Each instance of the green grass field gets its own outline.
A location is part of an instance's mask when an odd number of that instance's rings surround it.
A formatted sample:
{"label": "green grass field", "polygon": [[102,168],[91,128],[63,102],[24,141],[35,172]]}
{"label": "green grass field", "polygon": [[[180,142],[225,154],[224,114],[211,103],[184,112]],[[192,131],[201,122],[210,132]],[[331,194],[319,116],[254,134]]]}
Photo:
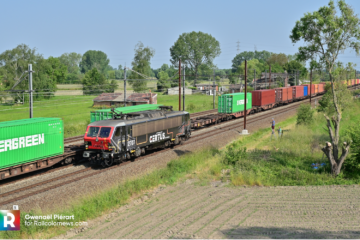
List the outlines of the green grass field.
{"label": "green grass field", "polygon": [[[94,96],[57,96],[47,100],[40,101],[34,100],[34,106],[33,113],[34,117],[56,117],[64,119],[65,133],[65,137],[69,137],[84,134],[86,127],[90,121],[90,112],[97,109],[92,108]],[[0,122],[23,119],[29,118],[29,104],[18,104],[11,106],[0,106]],[[212,108],[213,97],[204,95],[186,95],[186,109],[188,109],[190,113],[208,110]],[[158,104],[163,104],[169,106],[173,106],[174,110],[178,110],[178,96],[158,95]]]}

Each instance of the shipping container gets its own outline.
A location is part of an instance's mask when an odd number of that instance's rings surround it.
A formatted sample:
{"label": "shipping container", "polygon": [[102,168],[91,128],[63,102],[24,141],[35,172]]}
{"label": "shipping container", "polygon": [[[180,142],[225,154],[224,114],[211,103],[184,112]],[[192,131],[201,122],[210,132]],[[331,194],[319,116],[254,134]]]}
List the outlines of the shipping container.
{"label": "shipping container", "polygon": [[304,96],[304,87],[302,86],[293,86],[292,89],[293,92],[292,93],[293,100],[294,99],[300,98]]}
{"label": "shipping container", "polygon": [[255,106],[263,106],[273,104],[275,104],[275,91],[274,89],[271,89],[267,90],[256,90],[252,91],[252,105]]}
{"label": "shipping container", "polygon": [[[225,94],[220,97],[223,97],[224,98],[224,102],[225,104],[223,110],[222,108],[222,112],[218,109],[219,114],[220,113],[234,113],[244,111],[244,107],[245,101],[244,102],[245,94],[246,93],[234,93],[230,94]],[[252,108],[252,93],[248,92],[247,94],[247,98],[246,109],[248,110]]]}
{"label": "shipping container", "polygon": [[351,86],[351,80],[347,80],[347,85],[350,86]]}
{"label": "shipping container", "polygon": [[318,94],[319,90],[319,84],[314,84],[315,95],[316,94]]}
{"label": "shipping container", "polygon": [[308,94],[309,96],[311,91],[311,95],[315,95],[315,86],[313,83],[310,88],[310,84],[303,84],[304,86],[308,86]]}
{"label": "shipping container", "polygon": [[223,108],[224,110],[224,95],[220,95],[222,96],[218,96],[218,112],[220,112],[220,113],[224,111]]}
{"label": "shipping container", "polygon": [[[114,110],[119,113],[122,112],[123,114],[150,110],[156,110],[160,109],[160,106],[164,106],[161,104],[144,104],[140,105],[132,106],[116,108]],[[113,118],[113,112],[109,109],[103,109],[99,110],[90,112],[90,123],[97,121],[99,121]]]}
{"label": "shipping container", "polygon": [[0,169],[14,166],[34,161],[53,156],[59,155],[64,153],[64,136],[63,121],[58,118],[33,118],[29,119],[10,121],[0,123]]}
{"label": "shipping container", "polygon": [[276,102],[282,102],[287,101],[292,99],[292,96],[293,92],[292,87],[283,87],[281,88],[275,88]]}
{"label": "shipping container", "polygon": [[304,96],[308,96],[309,94],[309,87],[306,85],[302,85],[304,89]]}
{"label": "shipping container", "polygon": [[352,79],[352,86],[355,85],[355,81],[356,80]]}
{"label": "shipping container", "polygon": [[321,93],[323,93],[325,88],[325,84],[321,83],[320,85],[319,83],[319,88],[318,92]]}
{"label": "shipping container", "polygon": [[360,79],[357,79],[357,84],[360,84]]}

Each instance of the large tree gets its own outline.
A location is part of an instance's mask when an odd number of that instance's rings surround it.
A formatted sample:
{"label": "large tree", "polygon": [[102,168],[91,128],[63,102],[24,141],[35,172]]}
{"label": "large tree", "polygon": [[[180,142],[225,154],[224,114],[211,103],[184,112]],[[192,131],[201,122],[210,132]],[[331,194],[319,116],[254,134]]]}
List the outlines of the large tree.
{"label": "large tree", "polygon": [[78,53],[72,52],[70,53],[65,53],[60,56],[59,59],[61,63],[67,66],[67,70],[69,74],[78,74],[80,71],[79,65],[81,60],[82,60],[82,55]]}
{"label": "large tree", "polygon": [[140,92],[145,90],[147,85],[147,84],[142,75],[149,76],[150,76],[152,71],[151,72],[150,62],[151,58],[155,55],[155,50],[149,47],[144,47],[144,43],[140,42],[135,46],[135,54],[134,59],[132,62],[132,69],[137,72],[143,75],[138,74],[133,72],[129,78],[130,79],[137,79],[135,80],[130,80],[129,82],[132,86],[135,92]]}
{"label": "large tree", "polygon": [[196,84],[196,80],[201,66],[204,65],[208,68],[214,68],[213,60],[220,55],[221,51],[219,42],[215,38],[208,34],[201,32],[196,32],[194,31],[189,33],[184,33],[180,35],[178,39],[170,49],[171,59],[171,63],[176,66],[178,66],[180,58],[183,65],[184,63],[195,76],[194,81],[194,85]]}
{"label": "large tree", "polygon": [[284,66],[288,61],[288,57],[283,53],[281,53],[277,54],[275,53],[271,55],[266,61],[269,65],[275,65],[273,64],[277,63],[281,66]]}
{"label": "large tree", "polygon": [[106,73],[108,69],[108,65],[110,61],[105,53],[101,51],[89,50],[82,56],[82,60],[79,64],[81,73],[85,73],[95,67],[97,70],[103,74],[107,74]]}
{"label": "large tree", "polygon": [[[15,82],[19,80],[21,76],[28,68],[28,64],[32,64],[33,74],[33,88],[35,92],[41,92],[41,94],[35,94],[34,97],[36,98],[47,97],[52,96],[52,93],[56,91],[56,81],[51,77],[49,73],[52,72],[52,66],[41,54],[37,53],[35,48],[32,49],[28,46],[24,44],[21,44],[14,48],[15,49],[7,50],[0,54],[0,73],[3,77],[3,87],[8,89],[14,86]],[[28,90],[28,81],[26,80],[20,83],[15,89],[22,90]],[[23,78],[28,77],[24,73]]]}
{"label": "large tree", "polygon": [[256,52],[246,51],[242,52],[236,55],[232,61],[232,71],[235,72],[237,71],[239,66],[241,65],[243,61],[248,60],[256,59],[260,61],[258,62],[266,62],[269,57],[270,57],[272,53],[264,50],[265,51],[254,51]]}
{"label": "large tree", "polygon": [[335,86],[335,80],[333,74],[334,69],[339,54],[346,49],[351,48],[358,54],[360,53],[360,20],[351,7],[342,0],[337,2],[338,9],[335,5],[334,1],[330,1],[327,6],[322,7],[317,11],[310,13],[306,13],[295,25],[290,36],[293,44],[301,40],[305,42],[306,46],[299,47],[298,59],[301,61],[312,59],[316,59],[320,64],[326,67],[331,81],[332,103],[336,112],[331,116],[324,114],[330,139],[322,149],[329,161],[331,166],[331,171],[334,175],[338,175],[345,160],[349,152],[350,146],[350,142],[345,142],[341,143],[340,138],[340,124],[342,115],[342,111],[339,105],[338,95]]}
{"label": "large tree", "polygon": [[94,67],[94,68],[86,73],[82,82],[83,84],[83,94],[86,95],[92,95],[104,93],[113,93],[116,88],[117,85],[115,80],[110,81],[106,80],[105,76]]}
{"label": "large tree", "polygon": [[61,63],[59,59],[59,58],[50,57],[46,60],[45,71],[51,80],[59,84],[59,83],[63,83],[65,81],[67,74],[67,66]]}

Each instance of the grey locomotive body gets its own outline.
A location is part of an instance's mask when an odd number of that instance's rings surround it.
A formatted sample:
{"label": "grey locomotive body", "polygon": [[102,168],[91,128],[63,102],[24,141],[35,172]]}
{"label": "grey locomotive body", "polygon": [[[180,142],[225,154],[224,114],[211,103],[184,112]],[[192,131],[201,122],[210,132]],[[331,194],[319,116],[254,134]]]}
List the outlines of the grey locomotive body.
{"label": "grey locomotive body", "polygon": [[93,162],[105,166],[110,166],[114,163],[121,162],[132,157],[138,157],[143,154],[148,150],[180,144],[182,140],[185,141],[191,136],[190,125],[190,117],[189,112],[181,111],[150,110],[124,115],[120,114],[114,119],[94,122],[88,125],[84,139],[86,150],[83,156]]}

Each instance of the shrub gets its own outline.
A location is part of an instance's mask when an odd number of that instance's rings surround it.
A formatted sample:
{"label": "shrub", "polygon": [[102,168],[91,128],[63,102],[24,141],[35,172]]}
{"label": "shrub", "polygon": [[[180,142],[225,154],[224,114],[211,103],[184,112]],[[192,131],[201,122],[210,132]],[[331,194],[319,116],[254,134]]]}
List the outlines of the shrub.
{"label": "shrub", "polygon": [[307,125],[312,123],[313,122],[313,118],[314,112],[309,104],[301,104],[298,110],[297,115],[297,125],[303,124]]}
{"label": "shrub", "polygon": [[355,126],[357,127],[350,127],[347,132],[347,134],[350,138],[352,141],[351,147],[350,152],[351,150],[351,155],[345,160],[344,165],[344,172],[352,174],[358,174],[360,171],[360,126]]}
{"label": "shrub", "polygon": [[224,163],[228,165],[232,165],[235,166],[239,161],[240,160],[245,159],[247,156],[247,151],[246,153],[247,147],[241,148],[240,149],[237,142],[232,142],[227,148],[226,153],[225,151]]}

